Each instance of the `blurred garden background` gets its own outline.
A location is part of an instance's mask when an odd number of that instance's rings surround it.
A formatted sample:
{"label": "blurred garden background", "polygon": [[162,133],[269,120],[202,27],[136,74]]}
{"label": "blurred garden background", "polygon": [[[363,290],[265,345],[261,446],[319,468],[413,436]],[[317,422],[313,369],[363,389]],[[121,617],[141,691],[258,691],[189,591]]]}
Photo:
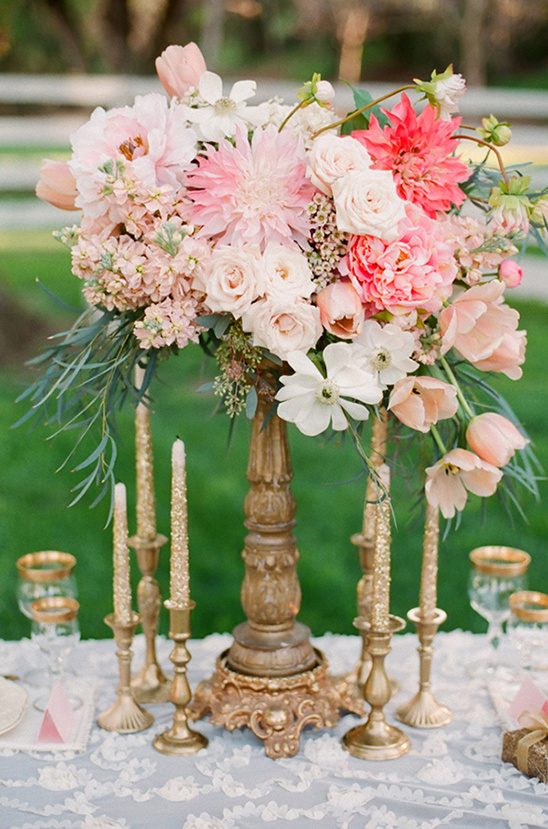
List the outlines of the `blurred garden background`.
{"label": "blurred garden background", "polygon": [[[17,609],[15,561],[23,553],[50,548],[76,554],[83,637],[110,636],[101,619],[111,610],[111,530],[106,526],[107,502],[90,509],[95,493],[68,509],[78,476],[70,471],[85,454],[64,462],[74,443],[70,432],[52,438],[47,426],[11,428],[27,409],[15,401],[35,371],[24,362],[40,353],[52,333],[67,329],[84,303],[66,251],[51,235],[68,217],[33,196],[41,157],[68,159],[70,132],[86,120],[95,105],[113,106],[131,102],[135,94],[161,89],[154,73],[154,58],[170,43],[199,42],[209,67],[227,79],[256,78],[262,100],[276,92],[292,100],[298,87],[316,71],[336,83],[340,78],[377,91],[444,69],[451,61],[471,87],[460,108],[469,124],[490,113],[514,123],[515,140],[502,152],[509,165],[533,161],[532,173],[538,190],[548,185],[548,3],[543,0],[196,0],[2,0],[0,7],[0,639],[28,635],[28,622]],[[244,617],[238,596],[242,577],[243,517],[250,424],[242,417],[236,422],[230,443],[227,417],[215,413],[216,399],[195,390],[214,375],[197,345],[162,365],[153,390],[153,432],[159,531],[169,535],[170,448],[176,436],[187,445],[191,591],[198,604],[192,621],[195,636],[229,630]],[[290,427],[303,600],[300,617],[317,635],[328,631],[353,633],[356,584],[361,574],[350,536],[361,528],[365,483],[351,441],[305,438]],[[524,499],[525,521],[515,512],[512,522],[496,496],[483,503],[472,495],[457,532],[451,530],[440,546],[439,606],[448,612],[447,626],[483,631],[487,625],[469,608],[466,589],[471,548],[484,544],[509,544],[531,552],[530,586],[548,593],[548,485],[540,481],[541,501]],[[508,298],[519,310],[529,338],[523,380],[496,379],[496,387],[505,394],[532,440],[541,464],[548,470],[547,383],[548,261],[531,247],[521,259],[525,283]],[[421,506],[416,497],[416,446],[395,443],[392,611],[402,616],[418,602],[422,532]],[[135,531],[135,487],[132,411],[121,414],[117,478],[127,483],[131,532]],[[157,576],[167,597],[168,551],[166,546]],[[55,304],[48,291],[76,311]]]}

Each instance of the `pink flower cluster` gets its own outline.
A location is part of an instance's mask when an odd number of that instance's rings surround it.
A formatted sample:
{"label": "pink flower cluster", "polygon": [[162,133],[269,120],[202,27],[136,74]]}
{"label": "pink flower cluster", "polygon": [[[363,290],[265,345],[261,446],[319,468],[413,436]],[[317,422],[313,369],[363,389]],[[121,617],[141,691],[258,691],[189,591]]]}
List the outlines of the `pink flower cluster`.
{"label": "pink flower cluster", "polygon": [[[243,353],[263,351],[287,361],[297,375],[300,366],[307,378],[286,383],[280,413],[310,435],[336,422],[343,429],[353,411],[360,420],[368,416],[367,404],[383,403],[400,423],[423,434],[435,431],[439,421],[457,418],[469,422],[467,442],[456,440],[427,471],[426,495],[447,517],[463,507],[469,492],[491,495],[514,451],[524,448],[525,440],[510,422],[492,412],[473,418],[449,364],[462,358],[478,370],[500,372],[515,380],[521,375],[526,339],[517,314],[504,301],[504,291],[522,280],[511,235],[546,213],[542,200],[533,211],[525,179],[507,179],[486,198],[486,218],[460,211],[467,199],[464,184],[471,172],[464,159],[456,100],[465,90],[464,80],[448,69],[428,82],[415,82],[430,102],[418,113],[405,93],[392,110],[385,110],[386,126],[371,114],[368,128],[341,137],[331,107],[332,87],[316,78],[295,108],[274,100],[253,107],[254,81],[238,81],[226,95],[221,78],[208,70],[197,45],[169,46],[156,61],[157,71],[169,98],[155,93],[137,97],[133,106],[97,111],[73,136],[70,162],[45,162],[36,194],[62,209],[82,211],[82,220],[71,250],[73,273],[83,281],[83,293],[90,304],[133,317],[135,336],[143,350],[182,347],[201,338],[200,316],[225,316],[224,340],[234,332],[247,338]],[[350,388],[348,377],[360,378],[370,391]],[[317,366],[310,369],[305,355],[313,349]],[[345,376],[344,390],[336,385]]]}

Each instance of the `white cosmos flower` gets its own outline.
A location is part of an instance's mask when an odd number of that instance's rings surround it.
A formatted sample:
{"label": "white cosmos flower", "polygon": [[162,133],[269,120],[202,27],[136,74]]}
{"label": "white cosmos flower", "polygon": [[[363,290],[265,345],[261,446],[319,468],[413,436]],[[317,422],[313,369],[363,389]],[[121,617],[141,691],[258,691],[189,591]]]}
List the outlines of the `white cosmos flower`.
{"label": "white cosmos flower", "polygon": [[198,107],[186,107],[186,114],[189,121],[198,125],[202,138],[207,141],[218,141],[223,138],[235,136],[237,124],[247,125],[246,100],[254,95],[256,91],[256,82],[250,80],[238,81],[234,84],[228,96],[223,96],[223,86],[221,77],[210,71],[205,71],[201,76],[199,82],[199,97],[206,104]]}
{"label": "white cosmos flower", "polygon": [[397,382],[418,367],[418,363],[410,357],[416,346],[415,339],[411,332],[403,330],[392,322],[382,326],[374,320],[367,320],[360,334],[353,342],[360,347],[361,359],[360,364],[364,369],[372,374],[383,389]]}
{"label": "white cosmos flower", "polygon": [[366,420],[370,410],[362,403],[375,404],[381,401],[382,392],[372,374],[359,365],[356,358],[357,348],[350,343],[334,343],[327,346],[323,353],[327,376],[325,377],[308,357],[301,351],[290,352],[286,358],[295,373],[281,378],[283,385],[275,397],[279,401],[278,412],[279,417],[295,424],[304,435],[316,436],[331,426],[335,430],[345,430],[348,425],[347,414],[355,420]]}

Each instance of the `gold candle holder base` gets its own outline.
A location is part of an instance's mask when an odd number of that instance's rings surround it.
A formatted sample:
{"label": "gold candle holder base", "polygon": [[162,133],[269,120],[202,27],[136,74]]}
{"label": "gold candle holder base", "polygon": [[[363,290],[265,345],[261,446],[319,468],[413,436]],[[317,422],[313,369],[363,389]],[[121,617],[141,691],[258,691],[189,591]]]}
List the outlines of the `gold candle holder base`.
{"label": "gold candle holder base", "polygon": [[447,616],[443,610],[436,608],[434,617],[430,620],[423,619],[419,608],[413,608],[407,615],[409,620],[415,624],[420,644],[418,648],[420,660],[420,671],[419,690],[415,696],[408,702],[399,707],[395,715],[398,721],[416,728],[435,728],[450,724],[452,717],[451,712],[444,706],[438,703],[432,694],[430,687],[430,675],[433,650],[432,643],[438,628],[445,620]]}
{"label": "gold candle holder base", "polygon": [[375,760],[396,759],[409,751],[411,743],[406,734],[396,727],[387,723],[383,709],[391,697],[390,685],[384,666],[385,657],[390,651],[390,641],[393,634],[404,629],[405,621],[398,617],[390,615],[389,620],[389,631],[380,631],[371,627],[369,622],[360,617],[355,620],[356,627],[367,631],[368,651],[372,661],[372,667],[363,692],[365,701],[369,703],[371,709],[366,723],[352,729],[345,734],[342,740],[342,746],[358,759]]}
{"label": "gold candle holder base", "polygon": [[132,677],[131,685],[136,702],[152,704],[168,702],[172,678],[165,676],[158,662],[156,652],[156,639],[161,602],[159,586],[154,576],[157,568],[160,548],[167,542],[167,538],[159,533],[153,541],[146,541],[137,536],[131,537],[127,542],[135,549],[138,564],[142,577],[138,585],[137,596],[138,607],[146,643],[145,661],[140,671]]}
{"label": "gold candle holder base", "polygon": [[155,738],[152,745],[158,752],[171,756],[186,756],[193,755],[208,745],[208,740],[204,735],[191,729],[188,724],[187,706],[192,696],[186,673],[186,667],[191,658],[186,643],[190,636],[190,611],[196,606],[192,600],[186,606],[173,606],[169,601],[165,603],[170,613],[170,637],[175,643],[170,659],[174,666],[174,675],[169,697],[175,708],[175,712],[172,727]]}
{"label": "gold candle holder base", "polygon": [[141,707],[133,697],[130,685],[130,673],[132,653],[130,649],[135,629],[140,621],[138,613],[134,613],[130,622],[121,622],[112,614],[107,615],[103,621],[113,630],[116,643],[118,647],[117,655],[119,664],[119,673],[120,681],[117,689],[118,697],[115,703],[97,717],[97,724],[103,729],[124,734],[139,732],[151,726],[154,721],[152,714]]}

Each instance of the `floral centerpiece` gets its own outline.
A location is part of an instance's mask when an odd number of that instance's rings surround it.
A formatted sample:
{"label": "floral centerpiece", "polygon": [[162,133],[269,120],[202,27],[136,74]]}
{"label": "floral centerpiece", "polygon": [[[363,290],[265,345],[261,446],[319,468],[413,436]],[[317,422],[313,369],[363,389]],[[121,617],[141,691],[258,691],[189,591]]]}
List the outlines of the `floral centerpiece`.
{"label": "floral centerpiece", "polygon": [[[487,384],[489,371],[520,378],[527,336],[504,294],[522,280],[515,241],[532,233],[540,240],[548,219],[548,194],[530,194],[530,177],[505,171],[497,148],[510,140],[510,127],[489,116],[478,130],[463,125],[456,113],[466,82],[451,69],[395,91],[395,106],[355,89],[355,110],[342,118],[334,109],[334,87],[316,75],[302,87],[291,107],[276,99],[253,105],[254,81],[238,81],[227,93],[219,76],[208,70],[197,46],[169,46],[155,64],[166,93],[139,96],[133,106],[97,111],[73,136],[70,162],[44,161],[36,194],[63,210],[81,210],[81,222],[57,234],[69,248],[74,271],[90,308],[43,356],[46,370],[28,391],[34,414],[88,431],[100,423],[103,437],[81,467],[87,471],[78,498],[98,479],[110,486],[116,448],[113,427],[115,411],[128,395],[136,401],[146,392],[160,359],[199,342],[217,359],[219,370],[213,385],[232,417],[243,409],[252,417],[259,397],[267,396],[279,416],[308,435],[351,429],[359,446],[361,423],[383,407],[398,424],[432,439],[432,461],[426,470],[425,497],[449,519],[464,507],[469,492],[491,496],[503,480],[516,479],[535,490],[525,436],[505,404]],[[486,150],[481,163],[467,162],[467,146]],[[143,387],[134,387],[134,367],[146,365]],[[409,92],[420,93],[413,105]]]}

